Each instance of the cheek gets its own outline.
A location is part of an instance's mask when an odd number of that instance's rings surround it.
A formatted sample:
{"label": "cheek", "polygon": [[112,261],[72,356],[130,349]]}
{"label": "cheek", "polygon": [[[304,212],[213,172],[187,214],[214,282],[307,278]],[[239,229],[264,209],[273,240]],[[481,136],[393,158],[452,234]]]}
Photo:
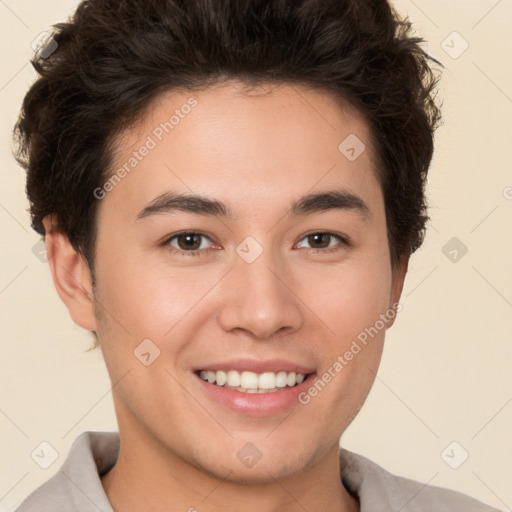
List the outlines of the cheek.
{"label": "cheek", "polygon": [[362,261],[356,264],[331,269],[323,276],[317,276],[315,288],[309,288],[310,292],[308,301],[311,308],[315,308],[315,313],[323,320],[329,331],[338,341],[337,349],[359,335],[359,333],[372,326],[388,308],[391,289],[391,270],[387,265],[376,262],[364,265]]}
{"label": "cheek", "polygon": [[362,406],[373,384],[381,358],[386,327],[393,316],[389,316],[387,323],[381,320],[388,310],[391,281],[391,273],[387,266],[376,263],[372,265],[357,265],[330,273],[330,277],[322,293],[310,298],[311,304],[316,303],[315,312],[325,325],[329,328],[326,335],[317,340],[316,353],[321,355],[317,379],[300,398],[301,403],[311,407],[319,424],[332,424],[332,440],[341,433],[341,427],[346,428]]}
{"label": "cheek", "polygon": [[218,279],[213,273],[198,272],[191,269],[165,267],[153,264],[142,258],[125,258],[119,264],[113,265],[107,270],[108,264],[104,265],[103,271],[98,276],[98,283],[101,283],[101,298],[109,308],[112,317],[134,336],[161,338],[195,306]]}
{"label": "cheek", "polygon": [[332,273],[328,291],[323,298],[324,321],[335,333],[329,338],[333,341],[322,348],[326,355],[323,361],[322,373],[329,373],[325,379],[334,383],[329,392],[323,398],[332,406],[326,408],[339,411],[340,421],[345,422],[350,420],[346,415],[347,411],[357,412],[364,401],[375,378],[382,352],[386,328],[394,316],[394,311],[390,312],[391,270],[389,261],[381,251],[361,257],[354,265],[348,266],[342,271]]}

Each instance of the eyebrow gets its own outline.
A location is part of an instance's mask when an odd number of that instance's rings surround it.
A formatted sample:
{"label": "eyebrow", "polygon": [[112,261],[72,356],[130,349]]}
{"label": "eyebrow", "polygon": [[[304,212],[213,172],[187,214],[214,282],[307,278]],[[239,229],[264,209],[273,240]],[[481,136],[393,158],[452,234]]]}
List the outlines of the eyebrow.
{"label": "eyebrow", "polygon": [[[153,215],[180,211],[207,216],[219,216],[231,219],[235,217],[231,209],[222,202],[210,198],[173,192],[168,191],[159,195],[144,207],[137,216],[137,221]],[[286,215],[292,217],[334,210],[346,210],[358,214],[365,222],[370,215],[370,210],[362,198],[345,190],[329,190],[322,192],[306,195],[293,202]]]}

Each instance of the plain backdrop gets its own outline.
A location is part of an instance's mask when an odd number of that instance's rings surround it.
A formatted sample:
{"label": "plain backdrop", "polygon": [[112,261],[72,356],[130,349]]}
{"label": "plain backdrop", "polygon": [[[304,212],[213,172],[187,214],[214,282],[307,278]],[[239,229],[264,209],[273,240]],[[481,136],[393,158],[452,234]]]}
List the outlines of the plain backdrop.
{"label": "plain backdrop", "polygon": [[[424,246],[412,258],[402,298],[403,308],[394,327],[388,331],[382,363],[376,382],[362,411],[342,437],[342,446],[367,456],[394,473],[465,492],[503,510],[512,510],[512,377],[510,366],[512,359],[511,327],[512,309],[512,75],[510,66],[512,5],[511,0],[395,0],[394,7],[411,18],[418,34],[427,40],[429,53],[446,66],[439,91],[445,120],[436,137],[436,150],[428,185],[431,221]],[[24,191],[25,176],[12,157],[11,134],[22,98],[36,74],[29,63],[32,41],[50,25],[67,17],[78,2],[69,0],[0,0],[1,39],[0,96],[0,155],[2,183],[0,189],[0,222],[2,230],[0,293],[2,336],[0,355],[0,512],[10,510],[60,467],[75,437],[84,430],[113,430],[117,428],[107,373],[99,351],[87,352],[93,338],[73,323],[55,291],[48,265],[40,258],[37,234],[31,230]],[[48,469],[42,469],[30,455],[44,442],[50,443],[59,455]]]}

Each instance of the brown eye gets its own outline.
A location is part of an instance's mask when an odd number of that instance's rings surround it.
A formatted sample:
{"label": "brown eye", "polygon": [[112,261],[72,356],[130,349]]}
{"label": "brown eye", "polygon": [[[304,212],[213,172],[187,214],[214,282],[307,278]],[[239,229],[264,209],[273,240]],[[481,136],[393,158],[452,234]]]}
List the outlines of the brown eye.
{"label": "brown eye", "polygon": [[314,248],[325,248],[329,246],[329,243],[332,237],[333,236],[327,233],[318,233],[316,234],[308,235],[308,243],[309,241],[311,247]]}
{"label": "brown eye", "polygon": [[179,251],[192,253],[197,252],[202,252],[210,246],[211,240],[207,236],[201,233],[188,232],[184,232],[172,236],[167,240],[166,244]]}
{"label": "brown eye", "polygon": [[[299,243],[299,247],[309,248],[319,252],[331,252],[339,249],[343,246],[348,245],[347,241],[342,236],[327,232],[319,232],[315,233],[311,233],[305,236]],[[305,242],[308,245],[304,245]]]}
{"label": "brown eye", "polygon": [[200,248],[201,244],[201,236],[196,234],[182,234],[177,237],[177,242],[180,249],[187,250],[196,250]]}

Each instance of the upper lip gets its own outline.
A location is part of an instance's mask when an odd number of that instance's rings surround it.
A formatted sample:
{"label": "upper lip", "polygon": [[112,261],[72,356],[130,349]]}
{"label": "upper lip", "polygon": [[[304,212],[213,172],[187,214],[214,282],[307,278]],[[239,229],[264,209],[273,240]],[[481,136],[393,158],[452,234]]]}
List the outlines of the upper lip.
{"label": "upper lip", "polygon": [[315,370],[310,367],[290,361],[282,359],[258,360],[247,358],[235,359],[219,362],[211,363],[206,363],[202,366],[198,366],[193,370],[196,372],[203,370],[208,371],[225,371],[234,370],[239,372],[248,371],[256,373],[274,372],[275,373],[282,371],[289,373],[294,372],[298,374],[305,374],[313,373]]}

